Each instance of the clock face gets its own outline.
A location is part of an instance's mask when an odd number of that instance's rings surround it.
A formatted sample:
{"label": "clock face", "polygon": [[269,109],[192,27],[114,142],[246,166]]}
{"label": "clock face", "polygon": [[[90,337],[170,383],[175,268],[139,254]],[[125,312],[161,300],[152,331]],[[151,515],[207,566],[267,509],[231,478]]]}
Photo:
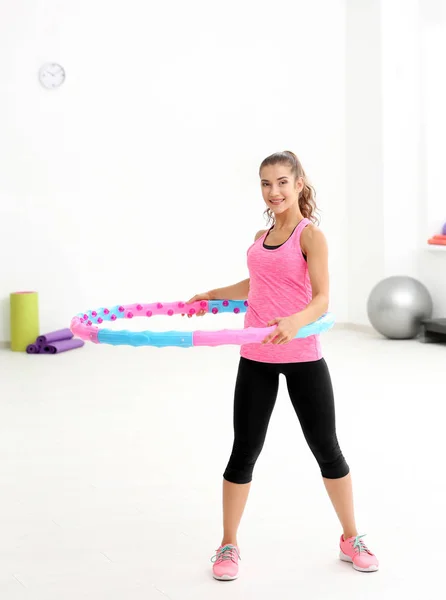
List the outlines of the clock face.
{"label": "clock face", "polygon": [[47,63],[40,68],[39,75],[39,79],[41,83],[45,88],[50,89],[54,89],[59,87],[65,80],[65,72],[63,68],[59,64],[55,63]]}

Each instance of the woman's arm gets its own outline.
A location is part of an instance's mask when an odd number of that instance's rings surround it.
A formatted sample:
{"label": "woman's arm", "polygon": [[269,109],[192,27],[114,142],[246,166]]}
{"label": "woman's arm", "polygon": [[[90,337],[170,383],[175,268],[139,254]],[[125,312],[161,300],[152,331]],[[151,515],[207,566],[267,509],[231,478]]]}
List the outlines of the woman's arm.
{"label": "woman's arm", "polygon": [[233,300],[243,300],[248,299],[250,278],[244,280],[232,285],[225,287],[211,290],[208,292],[211,300],[218,300],[222,299]]}
{"label": "woman's arm", "polygon": [[292,316],[296,318],[300,330],[300,328],[315,321],[328,311],[329,299],[328,248],[325,236],[318,228],[312,225],[308,225],[302,232],[301,237],[301,246],[303,251],[307,258],[308,270],[312,288],[312,299],[305,309]]}

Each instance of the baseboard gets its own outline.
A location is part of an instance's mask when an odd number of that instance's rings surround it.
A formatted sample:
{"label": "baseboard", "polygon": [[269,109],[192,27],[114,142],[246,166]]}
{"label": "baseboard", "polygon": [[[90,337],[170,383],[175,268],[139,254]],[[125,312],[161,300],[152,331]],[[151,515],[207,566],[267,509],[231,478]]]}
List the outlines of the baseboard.
{"label": "baseboard", "polygon": [[347,322],[336,322],[333,328],[340,330],[348,330],[360,332],[365,333],[373,333],[375,332],[374,328],[370,325],[363,324],[359,324]]}

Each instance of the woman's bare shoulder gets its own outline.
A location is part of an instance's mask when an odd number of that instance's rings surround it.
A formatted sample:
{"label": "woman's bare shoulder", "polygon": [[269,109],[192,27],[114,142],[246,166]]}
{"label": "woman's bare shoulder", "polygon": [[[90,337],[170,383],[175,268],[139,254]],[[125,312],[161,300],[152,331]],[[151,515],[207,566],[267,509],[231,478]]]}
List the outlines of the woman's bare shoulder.
{"label": "woman's bare shoulder", "polygon": [[265,233],[266,233],[267,230],[261,230],[257,232],[255,236],[255,241],[256,241]]}

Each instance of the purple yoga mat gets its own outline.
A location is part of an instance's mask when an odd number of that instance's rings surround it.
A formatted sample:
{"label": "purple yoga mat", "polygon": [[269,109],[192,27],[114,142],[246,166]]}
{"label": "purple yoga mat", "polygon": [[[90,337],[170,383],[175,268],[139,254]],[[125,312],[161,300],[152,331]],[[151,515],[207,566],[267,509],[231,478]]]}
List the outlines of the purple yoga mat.
{"label": "purple yoga mat", "polygon": [[36,341],[37,344],[44,345],[51,344],[51,343],[63,340],[69,340],[73,338],[73,334],[70,329],[67,328],[59,330],[43,335],[39,336]]}
{"label": "purple yoga mat", "polygon": [[36,344],[29,344],[26,349],[26,352],[29,354],[38,354],[42,352],[42,348],[39,344],[35,343]]}
{"label": "purple yoga mat", "polygon": [[81,347],[86,343],[81,339],[64,339],[66,340],[61,340],[50,343],[43,346],[43,353],[48,354],[54,354],[59,353]]}

